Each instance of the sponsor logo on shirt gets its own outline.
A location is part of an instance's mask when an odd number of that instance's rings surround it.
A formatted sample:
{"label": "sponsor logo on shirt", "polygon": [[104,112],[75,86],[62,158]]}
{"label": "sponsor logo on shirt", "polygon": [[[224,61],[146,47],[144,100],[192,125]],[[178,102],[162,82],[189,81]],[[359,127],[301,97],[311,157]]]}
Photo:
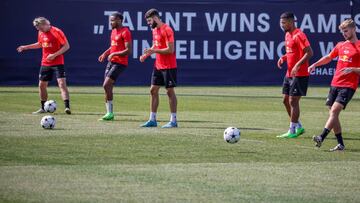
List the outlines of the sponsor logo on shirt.
{"label": "sponsor logo on shirt", "polygon": [[113,40],[111,42],[111,46],[118,46],[118,45],[117,41]]}
{"label": "sponsor logo on shirt", "polygon": [[49,42],[49,38],[48,38],[45,36],[43,36],[42,39],[43,42],[41,44],[43,48],[47,48],[52,47],[52,43]]}
{"label": "sponsor logo on shirt", "polygon": [[347,56],[348,55],[343,55],[339,57],[339,60],[344,62],[348,62],[351,63],[352,62],[352,58]]}

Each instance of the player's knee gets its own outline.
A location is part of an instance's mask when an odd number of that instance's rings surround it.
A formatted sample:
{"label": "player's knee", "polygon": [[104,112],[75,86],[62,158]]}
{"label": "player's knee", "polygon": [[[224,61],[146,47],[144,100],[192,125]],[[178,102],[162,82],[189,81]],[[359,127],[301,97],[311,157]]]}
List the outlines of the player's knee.
{"label": "player's knee", "polygon": [[330,115],[330,116],[334,117],[338,117],[340,113],[341,109],[333,108],[329,111]]}
{"label": "player's knee", "polygon": [[65,90],[66,88],[66,84],[62,82],[63,83],[59,83],[58,85],[60,89]]}
{"label": "player's knee", "polygon": [[283,98],[283,101],[282,101],[284,105],[288,105],[289,103],[288,99],[287,98]]}
{"label": "player's knee", "polygon": [[66,84],[65,80],[61,79],[60,80],[59,78],[58,83],[59,88],[64,89],[66,89]]}
{"label": "player's knee", "polygon": [[289,96],[284,96],[282,101],[284,105],[288,105],[289,103]]}
{"label": "player's knee", "polygon": [[47,87],[47,83],[42,81],[40,81],[39,84],[39,88],[43,89]]}
{"label": "player's knee", "polygon": [[159,90],[155,88],[151,88],[150,90],[150,94],[154,96],[158,95]]}
{"label": "player's knee", "polygon": [[299,104],[299,100],[295,99],[291,99],[290,98],[289,103],[292,107],[298,106]]}
{"label": "player's knee", "polygon": [[104,90],[108,90],[111,86],[112,85],[108,82],[104,82],[103,85]]}
{"label": "player's knee", "polygon": [[174,97],[175,95],[175,93],[173,89],[171,88],[172,89],[167,89],[167,95],[170,97]]}

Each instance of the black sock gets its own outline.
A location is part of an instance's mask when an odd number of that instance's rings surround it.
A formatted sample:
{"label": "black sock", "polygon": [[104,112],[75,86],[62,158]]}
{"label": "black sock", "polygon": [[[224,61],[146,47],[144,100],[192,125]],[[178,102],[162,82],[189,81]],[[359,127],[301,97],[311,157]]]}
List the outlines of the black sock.
{"label": "black sock", "polygon": [[68,100],[64,100],[65,108],[70,108],[70,101]]}
{"label": "black sock", "polygon": [[335,134],[337,140],[339,144],[342,144],[340,145],[344,146],[342,135],[342,133],[337,133],[339,134]]}
{"label": "black sock", "polygon": [[41,109],[45,110],[44,109],[44,105],[46,101],[41,101]]}
{"label": "black sock", "polygon": [[326,128],[324,128],[324,129],[320,136],[321,136],[321,137],[323,141],[330,132],[330,130]]}

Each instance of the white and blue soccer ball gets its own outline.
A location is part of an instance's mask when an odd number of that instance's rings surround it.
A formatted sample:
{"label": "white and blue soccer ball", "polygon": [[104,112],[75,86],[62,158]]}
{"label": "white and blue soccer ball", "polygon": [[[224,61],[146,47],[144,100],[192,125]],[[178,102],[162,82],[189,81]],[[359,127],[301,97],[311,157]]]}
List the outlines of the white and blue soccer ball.
{"label": "white and blue soccer ball", "polygon": [[239,129],[235,127],[229,127],[225,129],[224,134],[224,139],[227,143],[231,143],[232,144],[237,143],[240,139],[240,134],[241,134]]}
{"label": "white and blue soccer ball", "polygon": [[53,113],[56,111],[57,106],[56,101],[52,100],[47,100],[49,101],[46,101],[44,105],[44,109],[46,112]]}
{"label": "white and blue soccer ball", "polygon": [[48,115],[46,116],[45,116],[42,118],[40,123],[43,128],[46,129],[53,129],[55,127],[56,121],[54,117],[49,115]]}

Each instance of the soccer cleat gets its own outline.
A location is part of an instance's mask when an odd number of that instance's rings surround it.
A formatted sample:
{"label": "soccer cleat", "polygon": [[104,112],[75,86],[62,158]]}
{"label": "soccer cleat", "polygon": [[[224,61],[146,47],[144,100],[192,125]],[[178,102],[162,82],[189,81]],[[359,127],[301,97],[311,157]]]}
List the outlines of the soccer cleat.
{"label": "soccer cleat", "polygon": [[334,148],[330,149],[330,152],[339,151],[344,151],[345,150],[345,146],[344,146],[340,144],[336,145]]}
{"label": "soccer cleat", "polygon": [[177,128],[178,127],[177,122],[168,122],[167,124],[162,126],[161,128]]}
{"label": "soccer cleat", "polygon": [[40,109],[34,112],[31,113],[33,114],[39,114],[46,113],[46,111],[44,109],[40,108]]}
{"label": "soccer cleat", "polygon": [[300,130],[296,129],[295,133],[291,134],[293,133],[289,133],[288,138],[296,138],[302,134],[303,132],[304,134],[304,129],[303,128],[299,128],[299,129]]}
{"label": "soccer cleat", "polygon": [[150,120],[146,122],[143,124],[139,126],[141,127],[157,127],[157,122],[155,121]]}
{"label": "soccer cleat", "polygon": [[71,114],[71,112],[70,108],[65,108],[64,112],[67,114]]}
{"label": "soccer cleat", "polygon": [[101,121],[109,121],[114,120],[114,114],[112,113],[108,113],[106,114],[100,119],[98,120]]}
{"label": "soccer cleat", "polygon": [[275,136],[278,138],[287,138],[289,133],[289,132],[286,133],[281,135]]}
{"label": "soccer cleat", "polygon": [[291,134],[289,130],[287,133],[281,135],[275,136],[278,138],[290,138],[297,135],[295,134],[297,133],[292,134],[292,132]]}
{"label": "soccer cleat", "polygon": [[299,136],[305,133],[305,129],[302,127],[300,128],[296,128],[296,134]]}
{"label": "soccer cleat", "polygon": [[321,147],[323,141],[321,137],[322,136],[313,136],[313,141],[315,142],[315,146],[319,148]]}

